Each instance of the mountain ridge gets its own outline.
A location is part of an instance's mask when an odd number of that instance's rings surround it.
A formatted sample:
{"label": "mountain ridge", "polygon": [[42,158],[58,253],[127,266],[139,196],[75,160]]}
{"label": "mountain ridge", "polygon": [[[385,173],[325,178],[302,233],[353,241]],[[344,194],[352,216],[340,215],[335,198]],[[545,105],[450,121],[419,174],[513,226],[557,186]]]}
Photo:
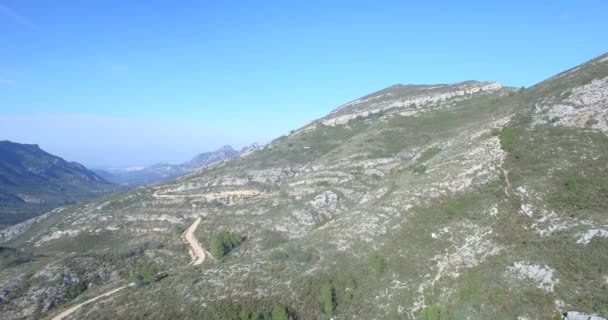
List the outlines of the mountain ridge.
{"label": "mountain ridge", "polygon": [[239,153],[230,146],[226,145],[212,151],[200,153],[188,161],[180,164],[159,163],[144,167],[119,168],[115,169],[94,169],[94,171],[110,181],[114,183],[128,187],[137,187],[142,185],[159,183],[194,171],[202,167],[234,157]]}
{"label": "mountain ridge", "polygon": [[[10,318],[33,318],[37,312],[50,317],[73,305],[138,280],[138,286],[120,291],[120,297],[83,307],[71,318],[176,319],[208,318],[219,319],[287,314],[297,319],[354,319],[547,319],[608,314],[606,286],[608,258],[608,224],[605,213],[608,190],[608,126],[608,55],[604,55],[524,90],[494,85],[485,90],[433,88],[433,95],[388,95],[371,102],[362,100],[337,114],[332,113],[250,152],[159,185],[149,186],[61,209],[28,226],[2,244],[19,250],[5,253],[14,259],[27,257],[31,261],[0,270],[0,289],[16,293],[0,305],[0,310]],[[193,267],[183,239],[184,230],[203,220],[191,234],[216,258]],[[153,272],[165,272],[168,276],[156,282]],[[67,292],[74,285],[81,290]]]}
{"label": "mountain ridge", "polygon": [[5,226],[26,220],[36,215],[41,214],[54,208],[87,199],[118,189],[77,162],[70,162],[44,151],[36,144],[20,144],[5,140],[0,142],[0,193],[2,212],[0,224]]}

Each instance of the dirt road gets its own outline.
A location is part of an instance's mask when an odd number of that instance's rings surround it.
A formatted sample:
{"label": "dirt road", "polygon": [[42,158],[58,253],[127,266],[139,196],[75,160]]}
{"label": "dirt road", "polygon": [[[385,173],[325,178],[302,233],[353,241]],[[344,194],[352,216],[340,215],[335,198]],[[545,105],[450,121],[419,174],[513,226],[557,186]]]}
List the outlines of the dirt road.
{"label": "dirt road", "polygon": [[[203,263],[208,255],[212,259],[213,259],[212,255],[205,250],[200,244],[194,235],[194,233],[201,222],[201,217],[197,217],[182,235],[183,239],[189,244],[192,260],[191,265],[199,265]],[[74,306],[53,317],[52,320],[62,320],[74,313],[84,306],[100,299],[111,295],[136,284],[132,283],[128,285],[116,288],[112,290],[93,298]]]}
{"label": "dirt road", "polygon": [[184,240],[191,246],[190,252],[193,259],[191,263],[193,265],[198,265],[202,264],[205,260],[206,256],[209,255],[209,257],[213,258],[200,244],[194,235],[194,233],[201,221],[201,217],[197,217],[193,223],[188,228],[183,235]]}
{"label": "dirt road", "polygon": [[231,198],[229,197],[242,198],[254,197],[261,194],[261,192],[256,190],[237,190],[231,191],[218,192],[203,194],[166,194],[154,193],[153,196],[158,199],[169,199],[192,198],[202,198],[208,201],[224,198]]}
{"label": "dirt road", "polygon": [[64,311],[58,315],[52,318],[52,320],[62,320],[78,310],[85,305],[91,303],[104,297],[110,296],[111,295],[128,287],[133,286],[136,284],[132,283],[127,286],[118,287],[118,288],[112,290],[79,304],[72,307]]}

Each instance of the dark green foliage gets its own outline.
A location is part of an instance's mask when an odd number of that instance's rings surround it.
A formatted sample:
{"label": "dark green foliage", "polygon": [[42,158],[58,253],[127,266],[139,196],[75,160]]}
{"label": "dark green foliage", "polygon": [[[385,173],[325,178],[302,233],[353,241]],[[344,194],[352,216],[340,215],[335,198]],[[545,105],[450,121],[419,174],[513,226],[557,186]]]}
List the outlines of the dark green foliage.
{"label": "dark green foliage", "polygon": [[321,297],[320,297],[323,308],[323,313],[329,316],[333,316],[336,307],[335,290],[331,283],[327,282],[329,283],[324,284],[321,290]]}
{"label": "dark green foliage", "polygon": [[501,133],[501,129],[499,128],[494,128],[491,130],[491,134],[494,136],[499,136]]}
{"label": "dark green foliage", "polygon": [[278,306],[274,308],[272,312],[272,320],[289,320],[289,316],[285,308],[286,307]]}
{"label": "dark green foliage", "polygon": [[220,259],[244,241],[243,237],[235,233],[228,231],[222,231],[217,234],[213,236],[210,242],[210,249],[212,254],[215,258]]}
{"label": "dark green foliage", "polygon": [[67,300],[71,300],[75,298],[82,293],[88,288],[86,282],[84,281],[80,281],[70,285],[67,290],[66,295]]}
{"label": "dark green foliage", "polygon": [[181,235],[186,229],[185,227],[180,225],[177,225],[173,227],[173,230],[176,235]]}
{"label": "dark green foliage", "polygon": [[506,128],[503,128],[500,134],[500,138],[501,146],[502,149],[508,152],[512,152],[514,147],[513,146],[513,129],[509,127],[504,127]]}
{"label": "dark green foliage", "polygon": [[149,266],[143,266],[136,272],[134,276],[136,285],[139,287],[152,283],[155,281],[156,270],[153,267]]}

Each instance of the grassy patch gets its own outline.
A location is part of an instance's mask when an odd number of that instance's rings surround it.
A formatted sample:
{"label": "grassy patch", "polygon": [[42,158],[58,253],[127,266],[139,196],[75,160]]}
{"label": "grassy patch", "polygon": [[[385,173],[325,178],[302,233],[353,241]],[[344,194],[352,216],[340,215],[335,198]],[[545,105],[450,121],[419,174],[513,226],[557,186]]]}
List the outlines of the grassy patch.
{"label": "grassy patch", "polygon": [[561,187],[557,193],[553,194],[550,200],[554,203],[564,206],[573,210],[583,210],[606,211],[608,208],[608,178],[604,175],[585,176],[580,172],[573,170],[564,174],[561,178]]}
{"label": "grassy patch", "polygon": [[380,276],[384,273],[385,269],[385,263],[384,258],[377,254],[375,254],[369,257],[369,264],[371,268],[375,275]]}
{"label": "grassy patch", "polygon": [[512,152],[514,150],[513,141],[513,129],[509,127],[504,127],[506,128],[503,128],[499,136],[500,141],[502,149],[508,152]]}

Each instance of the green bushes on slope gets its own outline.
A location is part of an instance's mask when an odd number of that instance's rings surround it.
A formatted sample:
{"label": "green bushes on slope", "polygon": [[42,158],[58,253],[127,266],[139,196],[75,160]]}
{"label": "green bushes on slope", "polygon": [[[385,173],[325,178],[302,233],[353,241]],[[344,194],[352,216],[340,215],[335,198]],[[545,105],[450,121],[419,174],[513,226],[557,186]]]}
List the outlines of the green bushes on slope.
{"label": "green bushes on slope", "polygon": [[502,149],[508,152],[512,152],[514,148],[513,145],[513,129],[509,127],[504,127],[501,132],[499,136],[500,141]]}
{"label": "green bushes on slope", "polygon": [[325,284],[324,284],[321,290],[321,302],[323,306],[323,313],[329,316],[333,316],[336,306],[335,290],[331,283],[329,282]]}
{"label": "green bushes on slope", "polygon": [[244,241],[243,237],[235,233],[228,231],[222,231],[215,235],[214,235],[210,242],[210,250],[213,256],[219,259],[225,255]]}

